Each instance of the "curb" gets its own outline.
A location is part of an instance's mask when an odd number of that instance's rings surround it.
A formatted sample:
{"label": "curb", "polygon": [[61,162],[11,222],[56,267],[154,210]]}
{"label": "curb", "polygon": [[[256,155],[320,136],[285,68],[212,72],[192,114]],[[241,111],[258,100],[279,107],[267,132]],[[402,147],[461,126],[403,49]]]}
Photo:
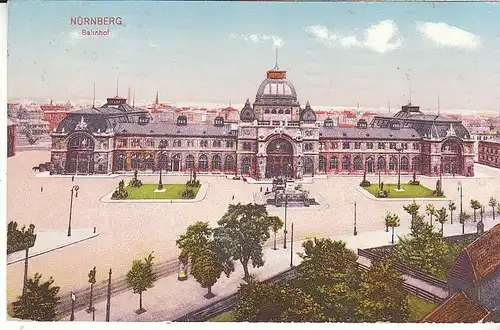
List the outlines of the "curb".
{"label": "curb", "polygon": [[[100,235],[100,233],[96,233],[91,236],[72,242],[44,250],[31,254],[28,255],[28,259],[44,254],[48,253],[52,251],[56,250],[85,241],[91,239]],[[7,261],[7,265],[13,264],[21,261],[25,260],[25,256],[20,258],[9,261]]]}
{"label": "curb", "polygon": [[424,197],[416,198],[378,198],[369,193],[368,191],[357,185],[356,189],[360,192],[366,197],[372,200],[382,202],[402,201],[406,202],[407,201],[412,202],[413,200],[418,201],[441,201],[445,202],[452,201],[452,199],[448,198],[434,198],[436,197],[428,198]]}
{"label": "curb", "polygon": [[115,200],[111,199],[112,193],[113,195],[114,190],[99,199],[100,202],[105,203],[152,203],[185,204],[197,203],[203,201],[206,197],[210,185],[211,184],[207,182],[203,182],[197,195],[195,199],[135,199]]}

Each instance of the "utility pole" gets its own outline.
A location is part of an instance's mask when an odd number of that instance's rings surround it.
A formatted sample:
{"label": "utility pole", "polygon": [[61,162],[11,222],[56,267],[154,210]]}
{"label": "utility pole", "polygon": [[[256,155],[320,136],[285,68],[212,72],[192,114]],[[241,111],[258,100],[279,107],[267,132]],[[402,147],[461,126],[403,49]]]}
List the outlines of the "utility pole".
{"label": "utility pole", "polygon": [[106,313],[106,322],[109,322],[110,320],[110,308],[111,290],[111,278],[112,272],[111,267],[109,271],[108,288],[107,296]]}

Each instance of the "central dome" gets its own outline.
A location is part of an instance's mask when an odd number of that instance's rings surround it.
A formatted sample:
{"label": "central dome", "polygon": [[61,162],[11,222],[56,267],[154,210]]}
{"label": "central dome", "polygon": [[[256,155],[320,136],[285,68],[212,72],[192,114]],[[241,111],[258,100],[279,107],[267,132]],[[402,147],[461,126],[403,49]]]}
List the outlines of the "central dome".
{"label": "central dome", "polygon": [[276,66],[271,70],[267,72],[267,76],[265,80],[261,83],[258,89],[255,101],[257,103],[262,103],[266,104],[273,103],[297,103],[297,96],[295,88],[291,82],[286,79],[286,71],[281,70]]}

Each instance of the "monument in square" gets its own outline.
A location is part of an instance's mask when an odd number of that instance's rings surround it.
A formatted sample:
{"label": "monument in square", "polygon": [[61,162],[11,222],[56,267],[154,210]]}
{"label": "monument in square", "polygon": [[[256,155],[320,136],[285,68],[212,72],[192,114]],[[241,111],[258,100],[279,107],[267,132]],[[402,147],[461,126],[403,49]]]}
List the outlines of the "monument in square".
{"label": "monument in square", "polygon": [[275,207],[288,206],[308,207],[311,205],[318,204],[314,198],[310,198],[309,191],[303,189],[302,184],[296,183],[293,179],[278,177],[273,179],[272,189],[271,192],[266,192],[265,196],[266,204],[277,206]]}

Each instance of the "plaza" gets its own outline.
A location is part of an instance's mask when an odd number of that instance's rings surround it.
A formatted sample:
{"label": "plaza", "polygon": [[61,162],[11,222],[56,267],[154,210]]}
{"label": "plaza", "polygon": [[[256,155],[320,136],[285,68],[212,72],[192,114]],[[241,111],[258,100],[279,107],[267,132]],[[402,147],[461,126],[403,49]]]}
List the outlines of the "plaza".
{"label": "plaza", "polygon": [[[50,275],[61,288],[59,296],[69,295],[71,291],[88,286],[88,271],[96,265],[98,282],[106,279],[108,270],[112,267],[113,277],[125,275],[133,260],[143,258],[153,250],[157,263],[177,258],[179,253],[174,242],[188,225],[198,221],[207,221],[214,227],[230,203],[253,203],[261,187],[270,189],[271,184],[254,184],[216,175],[199,175],[198,180],[209,187],[205,198],[194,203],[172,203],[168,200],[152,203],[137,203],[133,201],[120,203],[104,203],[99,200],[117,187],[119,181],[123,179],[127,182],[133,177],[119,175],[107,177],[76,176],[73,183],[71,176],[46,176],[33,172],[31,168],[49,157],[50,151],[25,151],[8,158],[7,195],[7,219],[26,225],[33,223],[36,227],[35,231],[65,231],[68,225],[70,194],[72,186],[76,184],[80,187],[78,197],[73,200],[72,228],[77,229],[97,227],[99,235],[90,239],[34,257],[30,258],[28,277],[39,271],[46,280]],[[359,235],[384,230],[384,215],[388,212],[397,213],[401,219],[401,226],[396,232],[407,231],[411,218],[401,207],[409,201],[396,199],[374,200],[364,195],[358,190],[362,176],[318,176],[303,186],[314,196],[320,196],[327,206],[320,208],[294,208],[288,210],[287,224],[294,223],[294,241],[300,241],[311,235],[322,237],[333,237],[353,235],[354,202],[357,203],[356,227]],[[475,177],[443,177],[443,189],[447,197],[432,203],[438,208],[446,206],[450,200],[455,201],[457,208],[454,214],[454,227],[459,227],[458,220],[460,201],[457,185],[460,180],[463,187],[463,209],[471,215],[470,199],[477,199],[486,206],[486,216],[491,218],[491,208],[486,205],[491,195],[500,198],[500,170],[479,165],[475,165]],[[7,298],[10,303],[21,293],[24,267],[22,261],[7,266]],[[182,184],[188,180],[189,175],[173,175],[169,174],[163,177],[164,184]],[[425,187],[435,186],[436,177],[417,177]],[[158,182],[158,175],[138,175],[143,182],[153,184]],[[270,208],[269,212],[284,218],[283,208]],[[382,181],[389,183],[395,181],[395,176],[382,176]],[[422,214],[428,201],[418,199]],[[377,182],[378,176],[366,176],[372,183]],[[402,182],[410,181],[411,176],[402,176]],[[278,235],[278,242],[283,242],[282,231]],[[168,292],[168,287],[157,287],[163,292]]]}

